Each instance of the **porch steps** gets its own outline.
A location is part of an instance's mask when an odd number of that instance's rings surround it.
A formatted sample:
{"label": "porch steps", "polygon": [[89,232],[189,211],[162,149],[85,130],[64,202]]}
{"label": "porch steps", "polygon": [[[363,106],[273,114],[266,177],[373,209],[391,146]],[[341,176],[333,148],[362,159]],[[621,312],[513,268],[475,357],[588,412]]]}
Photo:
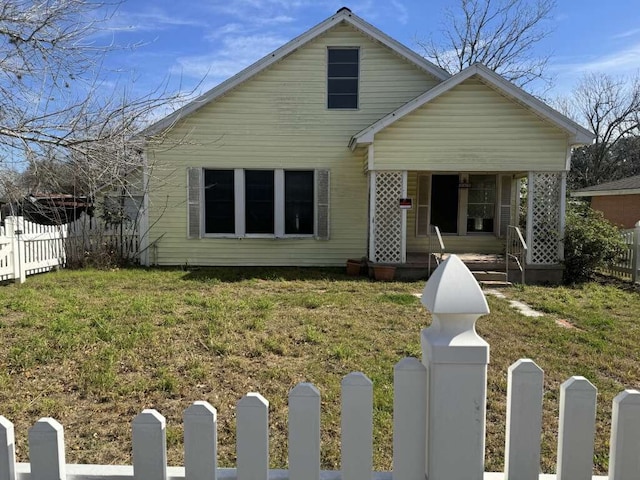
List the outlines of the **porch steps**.
{"label": "porch steps", "polygon": [[493,288],[500,287],[507,287],[513,284],[507,280],[507,274],[503,271],[493,271],[477,270],[472,272],[481,287],[489,287]]}

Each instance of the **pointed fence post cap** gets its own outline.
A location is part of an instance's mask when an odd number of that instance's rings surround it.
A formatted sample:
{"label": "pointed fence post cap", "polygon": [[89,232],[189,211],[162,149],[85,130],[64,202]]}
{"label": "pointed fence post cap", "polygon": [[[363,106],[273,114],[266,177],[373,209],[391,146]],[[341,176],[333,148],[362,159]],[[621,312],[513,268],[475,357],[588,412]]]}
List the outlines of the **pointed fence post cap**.
{"label": "pointed fence post cap", "polygon": [[427,282],[422,294],[421,302],[432,314],[476,314],[480,315],[489,313],[489,308],[485,297],[478,283],[470,271],[457,255],[452,255],[438,266]]}
{"label": "pointed fence post cap", "polygon": [[163,429],[166,424],[165,417],[160,414],[157,410],[153,409],[145,409],[135,417],[133,421],[134,425],[157,425],[163,427]]}

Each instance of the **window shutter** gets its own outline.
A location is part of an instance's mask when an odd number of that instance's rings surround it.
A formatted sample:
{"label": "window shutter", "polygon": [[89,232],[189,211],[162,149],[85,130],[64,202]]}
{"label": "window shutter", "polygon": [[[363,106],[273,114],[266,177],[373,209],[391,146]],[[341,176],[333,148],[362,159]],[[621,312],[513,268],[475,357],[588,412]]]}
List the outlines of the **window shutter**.
{"label": "window shutter", "polygon": [[511,211],[512,185],[513,181],[510,175],[501,175],[500,180],[501,197],[500,204],[500,237],[506,237],[508,227],[511,223]]}
{"label": "window shutter", "polygon": [[316,184],[316,238],[322,240],[328,240],[330,235],[329,224],[329,207],[330,185],[330,179],[329,170],[316,170],[315,178]]}
{"label": "window shutter", "polygon": [[430,175],[418,175],[418,197],[416,213],[416,236],[429,236],[429,214],[430,192]]}
{"label": "window shutter", "polygon": [[187,233],[188,238],[201,238],[201,233],[200,196],[201,196],[202,170],[201,168],[188,168],[187,185],[188,212],[187,213]]}

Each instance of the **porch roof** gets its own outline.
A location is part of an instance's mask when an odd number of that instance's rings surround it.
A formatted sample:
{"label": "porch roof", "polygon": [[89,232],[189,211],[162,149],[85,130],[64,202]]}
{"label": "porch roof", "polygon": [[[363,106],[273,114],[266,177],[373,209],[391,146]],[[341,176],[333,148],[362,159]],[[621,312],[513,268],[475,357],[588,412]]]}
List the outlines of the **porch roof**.
{"label": "porch roof", "polygon": [[591,132],[508,81],[478,62],[446,80],[392,112],[356,134],[350,139],[349,146],[353,151],[359,146],[367,145],[373,143],[375,135],[402,118],[454,88],[458,85],[471,77],[475,76],[485,83],[531,111],[535,114],[569,134],[569,145],[582,145],[592,143],[595,137]]}

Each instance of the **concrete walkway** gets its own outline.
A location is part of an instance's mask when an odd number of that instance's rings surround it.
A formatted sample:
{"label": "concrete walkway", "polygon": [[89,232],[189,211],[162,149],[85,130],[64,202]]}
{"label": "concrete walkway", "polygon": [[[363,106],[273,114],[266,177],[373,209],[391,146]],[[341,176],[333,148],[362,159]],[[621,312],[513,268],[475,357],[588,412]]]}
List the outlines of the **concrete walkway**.
{"label": "concrete walkway", "polygon": [[491,295],[497,298],[504,299],[509,301],[509,305],[523,315],[529,317],[540,317],[544,315],[542,312],[537,311],[533,309],[528,305],[522,302],[515,300],[511,300],[506,297],[503,292],[498,290],[492,289],[484,290],[485,295]]}

